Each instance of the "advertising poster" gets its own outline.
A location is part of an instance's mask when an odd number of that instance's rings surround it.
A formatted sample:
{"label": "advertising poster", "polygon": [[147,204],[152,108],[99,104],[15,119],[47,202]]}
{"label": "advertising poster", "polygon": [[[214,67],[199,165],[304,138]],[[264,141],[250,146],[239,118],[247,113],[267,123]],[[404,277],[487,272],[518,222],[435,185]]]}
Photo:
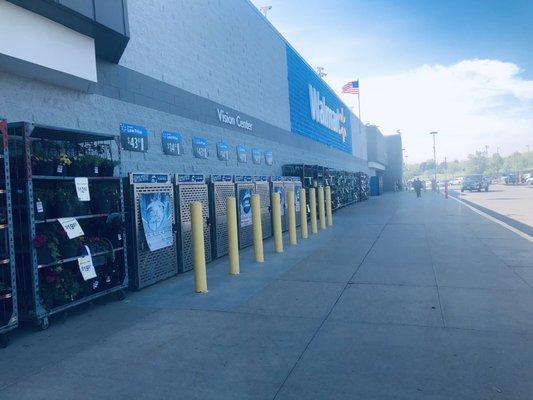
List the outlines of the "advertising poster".
{"label": "advertising poster", "polygon": [[237,155],[237,159],[239,163],[247,163],[247,151],[245,146],[243,145],[239,145],[236,147]]}
{"label": "advertising poster", "polygon": [[252,189],[240,189],[239,194],[239,200],[240,222],[240,227],[244,227],[252,225],[252,214],[251,203]]}
{"label": "advertising poster", "polygon": [[283,187],[277,186],[275,187],[274,188],[274,192],[279,194],[280,195],[281,211],[281,215],[284,215],[285,209],[285,205],[286,201],[285,196],[285,191]]}
{"label": "advertising poster", "polygon": [[140,210],[145,238],[149,247],[150,251],[155,251],[172,245],[173,241],[172,222],[170,198],[169,193],[160,192],[156,193],[142,193],[139,200],[140,204]]}
{"label": "advertising poster", "polygon": [[295,211],[298,212],[300,211],[300,189],[301,188],[297,187],[295,189]]}

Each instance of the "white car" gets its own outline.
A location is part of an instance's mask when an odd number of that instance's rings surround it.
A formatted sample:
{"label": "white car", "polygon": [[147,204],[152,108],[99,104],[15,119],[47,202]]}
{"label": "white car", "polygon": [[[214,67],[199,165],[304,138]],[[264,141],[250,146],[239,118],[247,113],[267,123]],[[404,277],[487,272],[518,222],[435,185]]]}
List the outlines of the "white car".
{"label": "white car", "polygon": [[527,185],[533,185],[533,177],[529,177],[531,178],[527,178],[525,182]]}

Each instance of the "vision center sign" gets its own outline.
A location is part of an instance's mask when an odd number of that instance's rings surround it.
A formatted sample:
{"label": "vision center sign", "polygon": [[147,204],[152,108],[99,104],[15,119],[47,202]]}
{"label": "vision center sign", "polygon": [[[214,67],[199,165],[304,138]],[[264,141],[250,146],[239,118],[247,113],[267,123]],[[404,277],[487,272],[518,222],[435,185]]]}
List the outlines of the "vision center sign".
{"label": "vision center sign", "polygon": [[352,137],[350,115],[348,108],[322,79],[318,77],[314,71],[291,47],[286,46],[287,59],[291,131],[333,148],[352,154]]}
{"label": "vision center sign", "polygon": [[224,124],[235,126],[248,131],[253,131],[253,123],[239,114],[227,111],[221,107],[217,107],[217,113],[219,121]]}

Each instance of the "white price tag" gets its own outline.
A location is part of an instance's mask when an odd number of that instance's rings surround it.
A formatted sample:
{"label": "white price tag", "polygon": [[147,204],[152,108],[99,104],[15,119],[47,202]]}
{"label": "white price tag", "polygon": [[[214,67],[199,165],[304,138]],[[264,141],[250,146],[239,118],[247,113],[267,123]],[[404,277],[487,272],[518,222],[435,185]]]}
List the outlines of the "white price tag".
{"label": "white price tag", "polygon": [[88,178],[84,177],[77,177],[76,176],[75,181],[76,190],[79,202],[80,201],[90,201],[90,195],[88,182]]}
{"label": "white price tag", "polygon": [[84,235],[84,233],[81,227],[78,222],[75,218],[58,218],[58,220],[67,234],[70,240]]}
{"label": "white price tag", "polygon": [[41,200],[39,198],[36,203],[37,214],[38,213],[43,213],[44,211],[43,204]]}
{"label": "white price tag", "polygon": [[94,174],[99,174],[99,168],[100,167],[96,166],[94,168]]}
{"label": "white price tag", "polygon": [[90,279],[96,278],[96,274],[92,259],[92,257],[89,248],[86,246],[84,246],[88,254],[87,256],[79,257],[78,259],[78,263],[80,271],[85,282],[86,281]]}
{"label": "white price tag", "polygon": [[63,172],[63,166],[62,164],[58,164],[57,167],[56,171],[57,171],[58,174],[62,174]]}

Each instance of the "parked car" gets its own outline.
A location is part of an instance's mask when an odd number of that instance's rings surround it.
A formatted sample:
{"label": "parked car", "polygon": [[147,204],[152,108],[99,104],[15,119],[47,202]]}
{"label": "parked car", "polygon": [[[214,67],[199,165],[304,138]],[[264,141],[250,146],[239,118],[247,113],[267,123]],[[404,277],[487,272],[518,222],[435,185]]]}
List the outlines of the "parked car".
{"label": "parked car", "polygon": [[461,192],[464,192],[466,190],[473,191],[477,191],[481,192],[483,190],[488,193],[489,189],[489,180],[484,176],[480,174],[473,175],[469,175],[464,178],[461,188]]}
{"label": "parked car", "polygon": [[525,180],[526,185],[533,185],[533,177],[530,177]]}
{"label": "parked car", "polygon": [[506,185],[510,185],[510,184],[514,185],[518,183],[518,179],[517,175],[513,173],[509,173],[509,174],[502,176],[502,182]]}

